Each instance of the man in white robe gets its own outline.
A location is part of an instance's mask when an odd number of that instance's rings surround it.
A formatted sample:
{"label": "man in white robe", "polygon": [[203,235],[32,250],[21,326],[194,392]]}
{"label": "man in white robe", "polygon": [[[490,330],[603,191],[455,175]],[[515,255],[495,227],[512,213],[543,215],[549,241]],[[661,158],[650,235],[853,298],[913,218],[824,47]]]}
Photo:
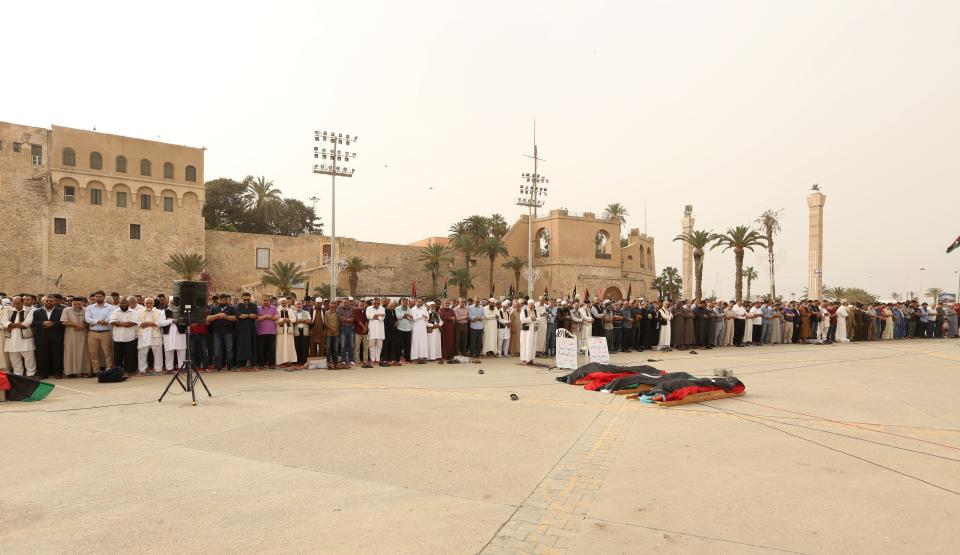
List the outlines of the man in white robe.
{"label": "man in white robe", "polygon": [[9,357],[13,373],[22,376],[34,376],[36,372],[35,348],[32,327],[34,307],[30,306],[25,306],[22,297],[16,295],[12,300],[12,309],[6,312],[6,316],[0,323],[5,339],[3,348]]}
{"label": "man in white robe", "polygon": [[412,330],[410,360],[421,364],[425,362],[429,355],[429,350],[427,332],[427,323],[429,316],[429,312],[427,308],[423,306],[423,300],[418,298],[416,306],[412,307],[409,311],[412,321]]}
{"label": "man in white robe", "polygon": [[836,336],[836,342],[842,343],[849,342],[849,338],[847,337],[846,324],[846,319],[849,315],[848,303],[846,299],[843,299],[840,307],[838,307],[836,314],[837,321]]}
{"label": "man in white robe", "polygon": [[497,317],[497,306],[494,298],[490,298],[483,307],[483,339],[481,355],[494,354],[498,353]]}
{"label": "man in white robe", "polygon": [[[164,351],[164,358],[165,370],[168,374],[174,371],[174,355],[176,355],[176,360],[177,364],[182,364],[186,357],[186,330],[184,326],[182,329],[173,316],[172,310],[168,308],[163,311],[164,317],[159,324],[162,329],[162,336]],[[114,315],[119,311],[114,311]]]}
{"label": "man in white robe", "polygon": [[511,336],[510,321],[511,323],[510,303],[507,299],[501,303],[501,307],[497,311],[498,333],[498,341],[499,349],[496,356],[505,357],[509,356],[509,347]]}
{"label": "man in white robe", "polygon": [[534,306],[535,302],[531,299],[521,310],[520,319],[521,326],[520,337],[520,361],[529,364],[533,364],[536,352],[537,314]]}
{"label": "man in white robe", "polygon": [[427,328],[428,346],[428,359],[432,361],[442,361],[442,349],[441,330],[443,323],[436,309],[436,303],[432,301],[427,302],[428,314]]}
{"label": "man in white robe", "polygon": [[540,296],[535,304],[538,320],[537,343],[536,349],[538,353],[544,353],[546,346],[546,313],[547,305],[544,296]]}
{"label": "man in white robe", "polygon": [[384,319],[386,313],[379,298],[374,298],[372,305],[366,308],[366,315],[369,327],[368,336],[370,351],[370,360],[372,364],[379,364],[385,337]]}
{"label": "man in white robe", "polygon": [[159,326],[164,317],[163,312],[154,307],[154,301],[153,297],[146,297],[142,308],[138,311],[138,369],[140,375],[147,375],[148,351],[152,350],[154,367],[150,368],[151,372],[162,367],[162,334]]}
{"label": "man in white robe", "polygon": [[664,301],[662,308],[659,308],[658,315],[662,322],[666,322],[660,324],[660,332],[657,350],[670,350],[671,332],[671,321],[673,316],[669,301]]}

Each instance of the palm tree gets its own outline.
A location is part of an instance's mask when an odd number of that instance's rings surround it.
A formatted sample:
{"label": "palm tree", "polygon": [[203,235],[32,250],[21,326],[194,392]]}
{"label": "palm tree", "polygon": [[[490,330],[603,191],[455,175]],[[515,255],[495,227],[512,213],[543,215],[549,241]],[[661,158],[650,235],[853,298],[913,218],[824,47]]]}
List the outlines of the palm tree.
{"label": "palm tree", "polygon": [[702,299],[702,281],[704,257],[705,249],[715,240],[715,236],[712,232],[703,230],[693,230],[690,232],[686,232],[674,238],[674,241],[681,241],[689,244],[692,248],[695,272],[695,299]]}
{"label": "palm tree", "polygon": [[492,236],[503,238],[509,230],[509,226],[503,216],[495,212],[488,220],[488,233]]}
{"label": "palm tree", "polygon": [[489,271],[489,285],[490,295],[494,295],[494,267],[497,257],[502,256],[507,257],[508,251],[502,238],[494,236],[489,236],[478,245],[478,253],[487,256],[490,262]]}
{"label": "palm tree", "polygon": [[900,298],[900,294],[897,292],[895,291],[890,293],[890,298],[894,301],[899,301]]}
{"label": "palm tree", "polygon": [[841,286],[832,287],[824,286],[822,288],[822,293],[825,298],[833,300],[838,301],[848,296],[848,289]]}
{"label": "palm tree", "polygon": [[467,297],[468,291],[474,287],[473,279],[474,277],[470,272],[468,267],[464,267],[462,268],[458,268],[452,271],[448,283],[456,285],[459,287],[459,297]]}
{"label": "palm tree", "polygon": [[751,299],[751,287],[752,281],[758,278],[758,274],[752,266],[743,269],[743,276],[747,282],[747,295],[746,297],[748,301]]}
{"label": "palm tree", "polygon": [[742,299],[743,285],[742,281],[743,275],[743,259],[745,250],[753,251],[756,246],[762,247],[766,245],[764,237],[758,232],[746,226],[739,226],[728,229],[726,233],[715,235],[715,243],[711,246],[711,250],[718,247],[723,246],[723,252],[733,248],[735,257],[735,295],[737,300]]}
{"label": "palm tree", "polygon": [[925,294],[933,299],[934,304],[938,302],[940,294],[943,292],[943,289],[936,287],[932,287],[927,290]]}
{"label": "palm tree", "polygon": [[261,284],[268,285],[275,287],[283,296],[289,294],[291,289],[297,284],[304,281],[308,277],[308,273],[304,272],[300,264],[293,262],[276,262],[271,267],[261,278]]}
{"label": "palm tree", "polygon": [[244,191],[244,197],[248,208],[255,213],[260,223],[264,224],[277,213],[282,201],[281,192],[277,189],[273,189],[273,182],[268,180],[263,176],[256,178],[249,176],[245,180],[246,187]]}
{"label": "palm tree", "polygon": [[[519,294],[519,283],[522,270],[526,263],[518,256],[514,256],[501,265],[502,267],[511,271],[514,273],[515,283],[515,292]],[[529,295],[532,292],[528,292]]]}
{"label": "palm tree", "polygon": [[463,254],[465,267],[469,267],[471,255],[476,252],[476,241],[471,229],[468,225],[466,220],[461,220],[450,227],[448,237],[451,247],[459,251]]}
{"label": "palm tree", "polygon": [[430,241],[427,246],[422,248],[418,256],[418,260],[423,262],[423,269],[431,273],[431,277],[432,289],[431,293],[435,296],[437,289],[437,283],[442,264],[449,258],[446,255],[446,247],[441,244],[436,244]]}
{"label": "palm tree", "polygon": [[357,297],[358,276],[358,272],[370,269],[373,267],[363,262],[362,257],[354,256],[347,259],[347,263],[345,269],[349,274],[349,280],[350,296]]}
{"label": "palm tree", "polygon": [[605,209],[604,214],[604,218],[618,221],[621,225],[625,224],[626,217],[629,213],[625,206],[619,203],[610,203]]}
{"label": "palm tree", "polygon": [[756,221],[760,226],[766,241],[766,246],[768,253],[769,272],[770,282],[770,299],[776,299],[774,261],[774,254],[773,249],[774,245],[773,236],[780,232],[780,220],[783,210],[775,210],[767,209]]}
{"label": "palm tree", "polygon": [[171,255],[165,265],[172,269],[182,280],[193,280],[195,276],[201,273],[208,263],[207,259],[201,254],[182,254],[179,253]]}
{"label": "palm tree", "polygon": [[682,278],[677,268],[668,266],[663,268],[659,277],[663,289],[671,300],[680,296],[680,292],[682,288]]}

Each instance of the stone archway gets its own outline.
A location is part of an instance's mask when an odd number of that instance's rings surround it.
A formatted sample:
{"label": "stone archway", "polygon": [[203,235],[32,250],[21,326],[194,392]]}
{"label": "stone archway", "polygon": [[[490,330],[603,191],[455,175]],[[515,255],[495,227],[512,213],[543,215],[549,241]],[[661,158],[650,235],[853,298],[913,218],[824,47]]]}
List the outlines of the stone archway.
{"label": "stone archway", "polygon": [[612,301],[616,301],[623,300],[623,294],[619,287],[615,286],[610,286],[605,289],[603,296],[604,299],[609,299]]}

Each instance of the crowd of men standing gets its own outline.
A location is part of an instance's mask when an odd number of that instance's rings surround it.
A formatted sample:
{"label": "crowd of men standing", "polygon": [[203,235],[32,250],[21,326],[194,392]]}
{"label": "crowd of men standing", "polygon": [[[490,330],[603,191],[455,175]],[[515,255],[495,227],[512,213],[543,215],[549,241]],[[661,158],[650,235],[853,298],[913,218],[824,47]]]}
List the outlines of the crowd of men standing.
{"label": "crowd of men standing", "polygon": [[562,328],[583,341],[592,336],[606,337],[609,352],[629,352],[634,350],[759,345],[786,343],[826,343],[958,336],[958,306],[953,304],[901,303],[857,303],[802,300],[798,302],[649,301],[642,299],[619,301],[539,299],[407,299],[296,299],[263,295],[256,304],[248,292],[238,297],[212,294],[204,313],[190,325],[176,319],[165,295],[123,297],[98,291],[87,297],[37,296],[24,294],[9,298],[0,292],[0,368],[43,379],[51,377],[93,377],[106,368],[119,367],[132,376],[175,372],[189,351],[194,367],[204,370],[304,369],[309,357],[325,358],[327,369],[451,361],[457,357],[505,357],[519,355],[521,362],[531,364],[537,356],[554,356],[557,330]]}

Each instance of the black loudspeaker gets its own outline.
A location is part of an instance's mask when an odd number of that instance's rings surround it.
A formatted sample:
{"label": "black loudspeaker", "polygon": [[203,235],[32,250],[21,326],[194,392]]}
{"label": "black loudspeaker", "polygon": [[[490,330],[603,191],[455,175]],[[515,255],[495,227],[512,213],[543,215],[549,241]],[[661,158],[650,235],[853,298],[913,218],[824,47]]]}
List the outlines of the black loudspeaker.
{"label": "black loudspeaker", "polygon": [[206,316],[208,287],[205,281],[197,281],[175,280],[173,284],[173,293],[170,305],[173,313],[173,318],[179,323],[184,325],[206,323]]}

